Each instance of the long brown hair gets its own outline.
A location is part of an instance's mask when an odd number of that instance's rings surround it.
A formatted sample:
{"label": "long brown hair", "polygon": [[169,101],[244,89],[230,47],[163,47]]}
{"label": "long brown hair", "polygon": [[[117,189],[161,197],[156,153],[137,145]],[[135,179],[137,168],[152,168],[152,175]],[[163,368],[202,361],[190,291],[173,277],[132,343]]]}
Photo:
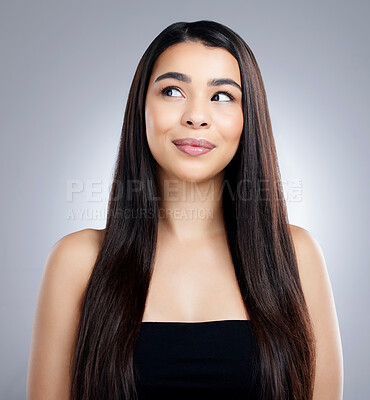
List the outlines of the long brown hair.
{"label": "long brown hair", "polygon": [[226,190],[222,193],[223,210],[229,245],[242,297],[249,315],[260,353],[262,394],[261,399],[312,399],[315,361],[315,344],[312,326],[302,290],[288,219],[265,90],[260,71],[252,51],[240,36],[222,24],[207,20],[188,23],[184,22],[173,23],[161,32],[149,46],[140,60],[132,82],[125,110],[121,138],[110,195],[105,236],[82,300],[80,320],[71,368],[70,400],[109,400],[121,398],[137,399],[133,359],[133,346],[141,325],[155,254],[159,213],[158,204],[159,189],[154,159],[146,142],[145,112],[145,98],[153,65],[160,54],[171,45],[186,41],[198,41],[207,46],[224,48],[234,56],[240,65],[244,122],[240,145],[234,157],[225,170]]}

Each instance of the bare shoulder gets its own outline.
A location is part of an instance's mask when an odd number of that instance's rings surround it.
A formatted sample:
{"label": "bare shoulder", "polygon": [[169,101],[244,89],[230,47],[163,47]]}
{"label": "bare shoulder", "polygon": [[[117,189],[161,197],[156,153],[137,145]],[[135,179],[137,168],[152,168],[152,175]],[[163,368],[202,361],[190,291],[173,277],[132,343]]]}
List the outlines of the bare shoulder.
{"label": "bare shoulder", "polygon": [[100,248],[105,230],[100,230],[89,228],[71,233],[63,237],[56,242],[53,246],[51,250],[51,254],[58,253],[77,254],[78,252],[82,257],[85,253],[88,256],[96,255]]}
{"label": "bare shoulder", "polygon": [[47,256],[39,289],[34,319],[27,375],[27,400],[65,399],[69,397],[69,386],[70,378],[69,371],[80,314],[80,306],[83,293],[96,261],[103,240],[104,230],[86,229],[65,235],[52,246]]}
{"label": "bare shoulder", "polygon": [[104,230],[100,230],[88,228],[68,234],[57,241],[51,248],[47,258],[46,269],[52,270],[61,274],[64,274],[66,279],[74,279],[76,284],[85,285],[90,276],[103,240]]}
{"label": "bare shoulder", "polygon": [[291,232],[298,263],[299,271],[303,278],[307,276],[308,273],[309,275],[316,274],[321,274],[326,273],[326,266],[324,257],[322,249],[319,243],[312,233],[305,229],[296,225],[289,224]]}
{"label": "bare shoulder", "polygon": [[343,395],[343,363],[340,333],[334,297],[324,255],[321,247],[316,238],[310,232],[305,229],[295,225],[289,225],[296,254],[298,267],[302,288],[313,325],[316,342],[316,357],[317,355],[314,400],[324,398],[330,400],[341,400]]}
{"label": "bare shoulder", "polygon": [[323,311],[322,306],[323,296],[327,297],[332,297],[332,293],[330,281],[323,252],[320,245],[315,237],[310,232],[303,228],[295,225],[289,225],[292,237],[297,259],[298,268],[302,286],[308,307],[313,317],[317,316]]}
{"label": "bare shoulder", "polygon": [[322,304],[323,298],[320,298],[320,296],[332,297],[332,289],[324,255],[321,247],[318,241],[311,232],[301,227],[294,225],[289,225],[296,254],[299,273],[303,290],[311,312],[316,314],[322,311]]}

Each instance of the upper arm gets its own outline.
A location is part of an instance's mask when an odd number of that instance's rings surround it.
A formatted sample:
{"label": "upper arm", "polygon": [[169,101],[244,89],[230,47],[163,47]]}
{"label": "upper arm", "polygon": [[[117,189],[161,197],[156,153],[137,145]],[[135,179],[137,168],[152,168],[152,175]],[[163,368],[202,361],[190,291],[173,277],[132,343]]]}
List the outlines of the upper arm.
{"label": "upper arm", "polygon": [[30,353],[27,376],[27,400],[68,399],[70,387],[70,363],[80,315],[80,304],[84,290],[96,260],[98,248],[97,231],[90,229],[85,229],[68,235],[59,240],[51,249],[47,257],[39,290],[34,318]]}
{"label": "upper arm", "polygon": [[316,375],[313,400],[341,400],[343,395],[343,365],[341,341],[339,327],[331,284],[322,250],[317,240],[313,237],[311,233],[304,229],[294,225],[290,225],[297,258],[299,273],[304,294],[308,309],[313,325],[314,333],[316,341]]}

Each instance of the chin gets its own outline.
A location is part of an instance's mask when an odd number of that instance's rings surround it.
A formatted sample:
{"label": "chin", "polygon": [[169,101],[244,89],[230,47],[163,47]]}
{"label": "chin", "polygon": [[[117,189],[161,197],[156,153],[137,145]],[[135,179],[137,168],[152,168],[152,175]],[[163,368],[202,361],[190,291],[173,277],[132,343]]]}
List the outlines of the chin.
{"label": "chin", "polygon": [[179,180],[187,182],[198,183],[203,183],[208,181],[212,179],[213,178],[208,172],[208,174],[203,171],[191,171],[187,170],[186,172],[182,173],[175,174]]}

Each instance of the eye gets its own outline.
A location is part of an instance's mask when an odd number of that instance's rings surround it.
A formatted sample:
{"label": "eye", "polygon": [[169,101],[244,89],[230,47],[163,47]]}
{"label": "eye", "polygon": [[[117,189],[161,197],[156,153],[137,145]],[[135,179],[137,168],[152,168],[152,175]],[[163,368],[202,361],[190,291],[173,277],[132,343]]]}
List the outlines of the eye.
{"label": "eye", "polygon": [[[164,88],[160,90],[161,95],[162,95],[166,97],[182,97],[180,96],[173,96],[172,94],[177,91],[177,92],[181,94],[181,93],[178,88],[170,86]],[[223,102],[228,102],[233,101],[235,100],[233,96],[227,91],[223,91],[215,94],[213,97],[217,96],[222,99],[222,96],[227,97],[225,98],[229,100],[221,100],[222,103]],[[168,96],[168,93],[172,93],[170,94]],[[219,102],[221,102],[220,101],[216,101]]]}
{"label": "eye", "polygon": [[161,94],[167,97],[179,97],[181,96],[177,96],[167,95],[168,91],[169,92],[173,93],[172,92],[176,91],[180,93],[180,92],[177,88],[173,87],[166,87],[160,91]]}
{"label": "eye", "polygon": [[[217,96],[219,97],[221,95],[226,96],[229,100],[227,101],[234,101],[234,97],[231,95],[232,94],[226,91],[222,91],[224,92],[219,92],[214,95],[214,97]],[[224,102],[223,100],[222,102]]]}

